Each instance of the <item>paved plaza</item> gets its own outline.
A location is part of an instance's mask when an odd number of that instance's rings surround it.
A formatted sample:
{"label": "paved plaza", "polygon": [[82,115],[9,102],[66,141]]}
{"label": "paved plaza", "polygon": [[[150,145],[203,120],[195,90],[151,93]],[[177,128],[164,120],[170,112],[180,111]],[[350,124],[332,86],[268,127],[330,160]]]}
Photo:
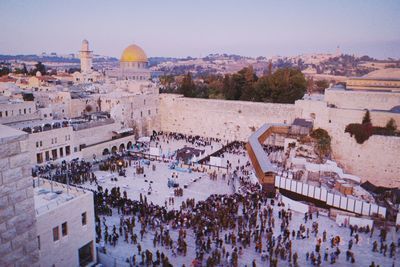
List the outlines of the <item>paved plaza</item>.
{"label": "paved plaza", "polygon": [[[127,198],[139,201],[141,197],[145,197],[150,205],[164,206],[169,210],[179,211],[182,203],[189,199],[193,199],[197,202],[204,201],[213,194],[224,195],[233,195],[237,189],[238,180],[234,180],[232,175],[223,176],[224,171],[217,171],[216,179],[211,179],[209,173],[195,172],[182,172],[170,169],[170,163],[154,160],[147,164],[141,159],[131,160],[130,165],[126,169],[126,177],[118,175],[118,172],[98,171],[94,172],[101,187],[110,191],[113,187],[119,187],[122,192],[126,190]],[[334,265],[339,266],[369,266],[373,260],[376,266],[398,266],[399,250],[391,259],[388,251],[384,257],[382,253],[372,251],[374,241],[380,242],[379,229],[375,229],[373,234],[359,233],[359,242],[355,242],[355,234],[351,237],[349,228],[339,226],[331,219],[325,216],[315,214],[311,220],[304,221],[304,214],[292,211],[289,229],[297,231],[301,225],[310,230],[309,237],[299,238],[290,236],[292,252],[298,254],[298,266],[313,266],[311,259],[306,260],[306,253],[315,253],[315,247],[318,241],[323,239],[323,233],[326,232],[326,241],[322,242],[320,247],[322,266],[330,265],[330,254],[337,250],[331,246],[331,239],[340,236],[340,242],[338,246],[340,253]],[[126,242],[121,235],[114,246],[101,240],[100,244],[105,247],[107,256],[123,265],[129,258],[132,264],[132,258],[135,254],[136,263],[141,262],[141,255],[138,250],[139,243],[142,251],[148,249],[155,256],[157,251],[166,255],[173,266],[190,266],[198,254],[199,248],[196,244],[195,234],[190,228],[186,228],[187,254],[185,256],[177,252],[176,245],[179,235],[179,227],[174,227],[170,224],[164,224],[165,229],[169,229],[169,234],[174,243],[173,248],[167,248],[154,241],[155,233],[161,231],[157,229],[147,228],[142,239],[138,238],[138,244],[133,244],[130,240]],[[223,243],[223,249],[219,248],[232,254],[235,248],[239,249],[238,258],[238,266],[268,266],[269,261],[264,259],[263,255],[265,252],[256,251],[256,243],[252,242],[245,248],[239,243],[234,244]],[[232,166],[228,172],[231,173],[236,167],[246,165],[249,161],[244,149],[240,148],[232,151],[223,153],[223,163],[230,162]],[[100,219],[102,223],[102,237],[104,234],[105,224],[110,230],[115,226],[118,232],[122,220],[132,219],[132,215],[122,215],[117,208],[112,208],[112,216],[101,215]],[[277,240],[282,238],[281,223],[278,212],[284,207],[278,207],[276,203],[271,207],[270,199],[260,207],[260,211],[269,207],[273,209],[273,215],[275,222],[272,228],[274,238]],[[186,146],[197,147],[182,140],[161,140],[156,144],[169,153]],[[182,196],[174,196],[174,188],[168,188],[168,179],[173,175],[179,177],[175,179],[181,188],[185,185]],[[386,243],[390,245],[393,240],[397,247],[400,236],[393,228],[389,228]],[[211,145],[198,147],[206,151],[205,156],[221,148],[223,144],[214,141]],[[351,238],[353,243],[351,251],[354,256],[355,262],[346,259],[346,252]],[[219,230],[219,236],[223,238],[227,234],[237,234],[237,228],[226,230]],[[278,266],[294,266],[292,261],[279,259]],[[229,266],[231,259],[222,257],[219,266]],[[97,191],[97,185],[87,182],[81,186]],[[144,166],[143,174],[136,174],[136,166]],[[133,233],[140,237],[140,226],[135,226]],[[242,211],[243,207],[240,203],[237,216],[243,216]],[[310,232],[317,222],[318,230],[317,234]],[[205,254],[202,266],[207,266],[206,260],[209,256]],[[328,260],[324,260],[324,253],[328,252]],[[251,165],[243,169],[251,172]],[[212,249],[217,248],[213,240]],[[257,218],[256,226],[260,224],[259,218]],[[169,202],[170,198],[174,198],[174,203]],[[156,142],[152,142],[150,146],[155,146]],[[236,175],[243,175],[240,170]]]}

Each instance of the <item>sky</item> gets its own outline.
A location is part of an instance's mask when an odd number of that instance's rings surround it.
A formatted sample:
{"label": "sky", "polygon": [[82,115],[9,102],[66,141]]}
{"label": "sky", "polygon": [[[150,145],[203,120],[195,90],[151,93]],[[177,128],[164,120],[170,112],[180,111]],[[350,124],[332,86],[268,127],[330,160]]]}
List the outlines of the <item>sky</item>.
{"label": "sky", "polygon": [[0,54],[34,54],[55,52],[59,54],[77,53],[84,38],[88,39],[92,50],[96,54],[120,57],[124,48],[133,43],[141,46],[149,57],[160,56],[183,57],[190,56],[194,57],[205,56],[211,53],[224,53],[248,56],[292,56],[307,53],[334,53],[338,45],[343,53],[359,55],[367,55],[382,59],[387,57],[400,58],[400,0],[253,0],[144,0],[140,1],[104,0],[17,0],[0,0]]}

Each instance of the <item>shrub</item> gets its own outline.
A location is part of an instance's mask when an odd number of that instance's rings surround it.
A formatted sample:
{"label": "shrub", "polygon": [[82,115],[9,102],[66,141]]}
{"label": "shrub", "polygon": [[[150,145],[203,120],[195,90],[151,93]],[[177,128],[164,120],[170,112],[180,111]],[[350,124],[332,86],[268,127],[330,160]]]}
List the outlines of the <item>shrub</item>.
{"label": "shrub", "polygon": [[385,128],[390,132],[394,133],[397,129],[397,126],[395,121],[392,117],[387,123]]}
{"label": "shrub", "polygon": [[319,158],[322,163],[323,158],[329,155],[331,151],[331,138],[327,131],[323,129],[319,128],[314,130],[313,130],[310,135],[316,142],[316,152],[319,157]]}
{"label": "shrub", "polygon": [[353,123],[346,126],[345,131],[346,132],[350,133],[351,136],[355,135],[354,136],[357,142],[357,143],[361,144],[368,140],[370,136],[371,136],[373,132],[373,128],[371,124],[371,123],[360,124],[358,123]]}

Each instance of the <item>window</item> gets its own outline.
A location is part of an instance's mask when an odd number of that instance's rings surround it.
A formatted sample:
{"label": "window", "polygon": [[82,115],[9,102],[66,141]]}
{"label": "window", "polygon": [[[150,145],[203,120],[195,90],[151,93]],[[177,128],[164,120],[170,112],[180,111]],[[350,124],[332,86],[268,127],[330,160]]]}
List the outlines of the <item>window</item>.
{"label": "window", "polygon": [[2,117],[2,112],[0,110],[0,117]]}
{"label": "window", "polygon": [[42,153],[37,153],[37,163],[39,164],[43,162],[43,157]]}
{"label": "window", "polygon": [[60,149],[59,147],[59,151],[60,157],[63,157],[64,155],[62,146]]}
{"label": "window", "polygon": [[19,115],[23,114],[22,113],[20,108],[19,111]]}
{"label": "window", "polygon": [[66,223],[65,221],[62,225],[62,236],[66,236],[68,233],[67,221]]}
{"label": "window", "polygon": [[37,236],[38,246],[39,251],[41,248],[40,240],[40,236]]}
{"label": "window", "polygon": [[53,160],[57,159],[57,149],[53,149],[52,152],[52,158]]}
{"label": "window", "polygon": [[66,156],[70,155],[70,146],[66,146],[65,150],[66,154]]}
{"label": "window", "polygon": [[29,113],[31,113],[31,108],[29,108]]}
{"label": "window", "polygon": [[143,112],[141,110],[141,117],[143,117]]}
{"label": "window", "polygon": [[48,161],[50,160],[50,153],[51,152],[47,151],[45,153],[45,160]]}
{"label": "window", "polygon": [[40,141],[40,147],[42,147],[42,141]]}
{"label": "window", "polygon": [[36,145],[37,149],[39,146],[39,142],[37,140]]}
{"label": "window", "polygon": [[24,114],[26,114],[26,108],[24,108]]}
{"label": "window", "polygon": [[53,228],[53,240],[54,242],[59,240],[59,227],[57,226]]}
{"label": "window", "polygon": [[148,115],[151,115],[151,110],[148,110]]}
{"label": "window", "polygon": [[87,223],[87,215],[85,211],[83,214],[82,212],[82,225],[86,225]]}

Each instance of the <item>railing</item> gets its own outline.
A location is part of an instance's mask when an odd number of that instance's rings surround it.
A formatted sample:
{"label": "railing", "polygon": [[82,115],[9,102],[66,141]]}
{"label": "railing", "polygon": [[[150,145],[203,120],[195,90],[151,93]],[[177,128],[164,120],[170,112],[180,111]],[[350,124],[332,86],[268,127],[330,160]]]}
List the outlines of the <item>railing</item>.
{"label": "railing", "polygon": [[82,123],[76,124],[71,124],[75,132],[76,131],[87,129],[94,127],[102,126],[104,125],[111,124],[115,122],[113,119],[109,118],[105,119],[103,119],[94,121],[90,121]]}

